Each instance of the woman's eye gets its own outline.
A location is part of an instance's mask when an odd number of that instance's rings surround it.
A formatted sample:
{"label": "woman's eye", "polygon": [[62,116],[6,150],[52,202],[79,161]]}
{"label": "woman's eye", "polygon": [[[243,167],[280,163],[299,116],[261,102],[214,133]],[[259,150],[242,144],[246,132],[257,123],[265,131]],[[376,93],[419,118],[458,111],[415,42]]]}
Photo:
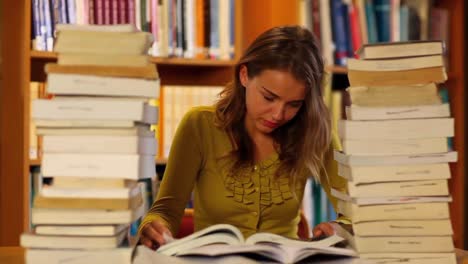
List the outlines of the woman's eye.
{"label": "woman's eye", "polygon": [[291,103],[290,106],[294,108],[300,108],[302,104],[303,103],[299,102],[297,103]]}
{"label": "woman's eye", "polygon": [[265,96],[263,96],[265,100],[269,101],[273,101],[275,99],[273,97]]}

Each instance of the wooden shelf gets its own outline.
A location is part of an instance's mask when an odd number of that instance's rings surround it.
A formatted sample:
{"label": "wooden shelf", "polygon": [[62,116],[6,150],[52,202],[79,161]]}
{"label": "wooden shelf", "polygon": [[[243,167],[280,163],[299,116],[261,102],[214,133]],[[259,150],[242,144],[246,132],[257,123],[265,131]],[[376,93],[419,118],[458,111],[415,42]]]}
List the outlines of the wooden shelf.
{"label": "wooden shelf", "polygon": [[[167,163],[167,159],[165,158],[155,158],[155,165],[165,165]],[[39,159],[32,159],[34,160],[29,160],[29,166],[41,166],[41,162],[43,162]]]}
{"label": "wooden shelf", "polygon": [[[231,67],[235,65],[235,60],[223,60],[201,59],[194,59],[178,58],[168,57],[170,58],[162,57],[151,57],[150,62],[160,65],[168,65],[191,66],[195,66],[218,67]],[[31,50],[30,55],[32,59],[56,61],[58,57],[58,53],[54,52]]]}
{"label": "wooden shelf", "polygon": [[40,166],[41,164],[41,160],[39,159],[31,159],[33,160],[29,160],[29,166]]}
{"label": "wooden shelf", "polygon": [[[235,66],[236,62],[235,60],[222,60],[200,59],[192,59],[169,57],[171,58],[159,57],[152,57],[149,61],[158,65],[164,65],[171,66],[169,65],[180,66],[187,66],[222,67],[231,67]],[[31,50],[30,53],[31,59],[35,60],[56,61],[58,56],[57,52],[39,51],[35,50]],[[326,67],[326,71],[336,74],[347,74],[347,68],[342,66],[337,66],[331,65]]]}
{"label": "wooden shelf", "polygon": [[327,71],[334,74],[347,74],[348,70],[347,71],[347,67],[342,66],[328,65],[330,66],[326,66],[325,69]]}

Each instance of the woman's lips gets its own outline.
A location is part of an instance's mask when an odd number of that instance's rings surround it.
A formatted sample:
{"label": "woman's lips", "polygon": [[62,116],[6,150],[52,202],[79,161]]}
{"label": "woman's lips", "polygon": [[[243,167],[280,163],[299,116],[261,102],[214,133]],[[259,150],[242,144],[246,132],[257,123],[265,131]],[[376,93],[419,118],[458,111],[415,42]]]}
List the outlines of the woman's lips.
{"label": "woman's lips", "polygon": [[266,120],[263,120],[263,124],[267,127],[271,128],[275,128],[278,127],[279,124],[275,122],[271,122]]}

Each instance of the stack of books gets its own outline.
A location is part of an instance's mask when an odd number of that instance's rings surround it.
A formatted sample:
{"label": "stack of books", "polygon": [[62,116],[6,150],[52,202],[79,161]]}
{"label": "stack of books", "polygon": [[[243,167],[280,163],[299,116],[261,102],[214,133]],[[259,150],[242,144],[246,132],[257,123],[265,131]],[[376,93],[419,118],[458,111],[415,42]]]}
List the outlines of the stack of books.
{"label": "stack of books", "polygon": [[441,99],[437,85],[444,82],[446,78],[441,42],[414,42],[373,45],[365,46],[362,51],[361,60],[350,59],[348,75],[351,87],[347,88],[346,119],[339,121],[338,130],[342,145],[342,151],[335,151],[335,159],[338,163],[338,174],[347,179],[347,190],[332,190],[332,195],[338,198],[338,211],[352,220],[353,233],[349,238],[350,243],[363,258],[377,259],[381,261],[389,259],[414,263],[456,263],[448,204],[451,200],[447,181],[450,177],[449,162],[457,162],[457,153],[452,151],[449,143],[454,134],[454,120],[450,116],[449,104]]}
{"label": "stack of books", "polygon": [[43,176],[54,178],[51,185],[40,188],[33,201],[32,216],[33,232],[21,234],[20,243],[26,249],[26,263],[57,263],[72,258],[77,263],[131,263],[131,248],[127,239],[129,226],[143,215],[148,205],[142,195],[145,191],[143,184],[139,184],[138,180],[155,178],[155,156],[157,149],[157,141],[149,126],[158,122],[158,109],[150,104],[150,100],[158,98],[160,85],[156,67],[147,60],[147,51],[151,43],[151,34],[138,32],[110,32],[87,26],[86,31],[79,27],[59,31],[56,48],[59,53],[57,64],[47,64],[45,68],[47,74],[47,91],[52,98],[34,100],[32,106],[32,116],[36,122],[38,134],[43,135],[43,155],[41,170]]}

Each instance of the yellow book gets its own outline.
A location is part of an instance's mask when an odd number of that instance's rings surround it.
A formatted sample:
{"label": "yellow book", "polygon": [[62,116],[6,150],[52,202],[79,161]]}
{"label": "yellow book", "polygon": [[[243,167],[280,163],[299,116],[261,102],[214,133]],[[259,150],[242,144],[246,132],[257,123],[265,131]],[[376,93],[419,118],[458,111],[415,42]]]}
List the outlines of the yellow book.
{"label": "yellow book", "polygon": [[64,74],[87,75],[109,77],[137,78],[138,78],[155,80],[159,78],[157,70],[155,65],[150,64],[145,66],[109,66],[87,65],[61,65],[54,63],[49,63],[45,65],[45,70],[47,74]]}

